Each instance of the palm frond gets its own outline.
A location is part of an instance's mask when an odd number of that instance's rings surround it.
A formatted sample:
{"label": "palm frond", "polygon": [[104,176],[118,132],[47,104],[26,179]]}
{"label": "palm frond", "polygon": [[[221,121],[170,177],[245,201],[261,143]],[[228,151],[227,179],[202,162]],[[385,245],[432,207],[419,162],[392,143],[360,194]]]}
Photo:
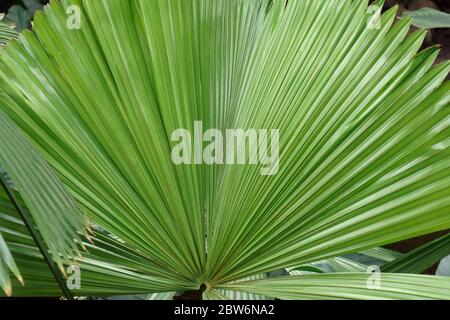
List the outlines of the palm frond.
{"label": "palm frond", "polygon": [[415,11],[405,11],[402,15],[412,17],[413,21],[413,25],[419,28],[431,29],[438,28],[450,28],[450,13],[440,11],[433,8],[425,7]]}
{"label": "palm frond", "polygon": [[[433,67],[439,50],[435,46],[419,52],[426,32],[419,31],[409,35],[410,19],[395,20],[396,8],[380,16],[380,28],[372,27],[366,1],[338,0],[320,1],[212,0],[70,0],[52,3],[36,15],[33,32],[25,32],[20,42],[13,42],[0,52],[1,109],[23,132],[53,168],[93,223],[102,227],[148,261],[141,279],[143,288],[168,292],[207,285],[207,294],[218,296],[226,284],[255,275],[354,253],[450,227],[450,154],[448,130],[450,83],[444,81],[450,69],[448,61]],[[171,161],[172,131],[183,127],[192,132],[196,120],[201,120],[205,128],[279,129],[280,135],[280,169],[272,176],[261,176],[261,166],[176,165]],[[393,297],[441,297],[446,286],[430,278],[385,275]],[[340,297],[379,297],[362,288],[362,275],[354,275],[356,289],[341,284],[353,276],[331,275],[341,288]],[[85,258],[91,271],[123,278],[116,283],[138,276]],[[66,8],[75,4],[81,9],[81,29],[68,29]],[[282,280],[259,280],[251,293],[269,295],[273,281],[285,285]],[[91,292],[113,293],[113,287],[93,283]],[[412,280],[402,294],[402,280]],[[300,284],[300,278],[290,277],[292,285]],[[434,296],[426,290],[437,285]],[[279,296],[289,297],[285,290]]]}
{"label": "palm frond", "polygon": [[382,271],[390,273],[420,273],[430,267],[434,264],[439,262],[450,254],[450,234],[447,234],[416,249],[382,266]]}
{"label": "palm frond", "polygon": [[[205,300],[217,300],[218,298],[221,300],[270,300],[270,298],[259,294],[255,294],[249,293],[226,290],[207,288],[204,294]],[[261,275],[256,275],[242,279],[235,283],[266,279],[268,277],[264,274],[259,274]]]}
{"label": "palm frond", "polygon": [[17,266],[7,245],[0,232],[0,287],[9,297],[12,293],[12,287],[9,274],[10,270],[14,274],[23,286],[23,279]]}
{"label": "palm frond", "polygon": [[289,274],[294,275],[299,275],[315,273],[334,272],[367,272],[368,266],[353,260],[342,257],[337,257],[328,259],[298,267],[288,269]]}
{"label": "palm frond", "polygon": [[[188,280],[176,276],[169,270],[153,269],[148,258],[131,248],[121,241],[112,237],[106,231],[94,231],[89,240],[85,239],[82,244],[87,250],[82,257],[75,257],[70,261],[65,261],[64,270],[70,271],[70,267],[79,267],[80,287],[73,288],[72,293],[77,296],[102,296],[109,295],[142,294],[153,292],[166,292],[170,289],[181,290],[195,289]],[[37,296],[57,297],[62,295],[61,290],[43,257],[5,191],[0,191],[0,238],[3,233],[5,243],[10,252],[5,255],[5,262],[15,273],[20,281],[13,279],[6,283],[5,290],[8,295],[11,291],[17,297],[32,297]],[[0,270],[0,278],[9,279],[7,270]],[[20,274],[16,273],[19,269]]]}

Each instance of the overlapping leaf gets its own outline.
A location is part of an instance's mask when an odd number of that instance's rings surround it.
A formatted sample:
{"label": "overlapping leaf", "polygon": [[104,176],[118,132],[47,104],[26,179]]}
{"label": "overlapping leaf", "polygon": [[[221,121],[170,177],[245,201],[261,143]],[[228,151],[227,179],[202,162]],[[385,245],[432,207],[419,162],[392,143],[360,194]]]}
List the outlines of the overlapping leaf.
{"label": "overlapping leaf", "polygon": [[426,244],[388,263],[382,267],[382,272],[401,273],[420,273],[430,267],[434,264],[439,262],[444,258],[450,254],[450,233]]}
{"label": "overlapping leaf", "polygon": [[46,247],[52,254],[53,259],[62,267],[63,260],[79,254],[76,243],[81,241],[80,235],[86,235],[86,218],[66,189],[45,161],[6,115],[0,111],[0,135],[2,139],[0,146],[0,162],[18,189],[33,218],[31,223],[35,223],[45,241]]}
{"label": "overlapping leaf", "polygon": [[408,11],[404,12],[404,16],[408,16],[412,17],[414,26],[421,28],[431,29],[436,28],[450,28],[450,14],[445,12],[440,11],[433,8],[422,8],[416,11]]}

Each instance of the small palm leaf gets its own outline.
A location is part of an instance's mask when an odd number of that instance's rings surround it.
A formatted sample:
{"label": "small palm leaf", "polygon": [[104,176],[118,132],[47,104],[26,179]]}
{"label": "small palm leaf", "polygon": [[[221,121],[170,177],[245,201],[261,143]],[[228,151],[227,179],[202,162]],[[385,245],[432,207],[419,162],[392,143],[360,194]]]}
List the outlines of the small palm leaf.
{"label": "small palm leaf", "polygon": [[445,12],[440,11],[432,8],[423,8],[416,11],[407,11],[402,15],[407,16],[412,18],[412,24],[417,27],[426,29],[443,28],[450,28],[450,14]]}
{"label": "small palm leaf", "polygon": [[23,280],[19,270],[13,258],[5,241],[0,232],[0,288],[4,290],[4,291],[9,297],[12,293],[12,288],[9,276],[9,270],[16,276],[19,281],[23,284]]}
{"label": "small palm leaf", "polygon": [[382,270],[384,272],[399,273],[421,273],[450,254],[450,234],[449,234],[424,245],[392,261],[387,264],[383,265]]}
{"label": "small palm leaf", "polygon": [[19,34],[14,31],[14,26],[11,24],[3,20],[4,16],[4,14],[0,14],[0,47],[4,46],[10,41],[18,38]]}

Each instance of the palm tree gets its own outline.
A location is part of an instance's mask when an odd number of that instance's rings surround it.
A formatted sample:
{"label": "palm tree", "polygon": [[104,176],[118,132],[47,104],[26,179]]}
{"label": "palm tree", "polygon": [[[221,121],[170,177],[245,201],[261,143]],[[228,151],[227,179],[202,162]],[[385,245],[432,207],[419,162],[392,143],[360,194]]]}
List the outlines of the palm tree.
{"label": "palm tree", "polygon": [[[35,17],[32,30],[0,50],[0,131],[3,138],[0,147],[0,161],[14,184],[3,183],[0,204],[0,286],[12,296],[99,296],[164,293],[165,298],[174,296],[169,293],[199,290],[205,299],[245,298],[324,299],[338,298],[373,299],[450,298],[450,278],[416,275],[449,253],[449,236],[403,256],[379,246],[450,228],[449,116],[450,82],[444,82],[449,70],[449,62],[433,66],[440,48],[432,47],[419,52],[425,31],[409,34],[410,19],[395,21],[396,8],[377,16],[382,0],[369,7],[367,1],[337,0],[279,0],[68,0],[54,1]],[[193,133],[193,124],[200,120],[206,128],[237,128],[278,129],[280,133],[280,162],[277,174],[262,176],[258,165],[175,165],[171,160],[172,133],[182,127]],[[367,266],[347,257],[357,252],[386,262],[377,287],[368,286]],[[81,267],[81,286],[69,291],[64,278],[70,265]],[[332,273],[324,273],[319,264],[332,265]]]}

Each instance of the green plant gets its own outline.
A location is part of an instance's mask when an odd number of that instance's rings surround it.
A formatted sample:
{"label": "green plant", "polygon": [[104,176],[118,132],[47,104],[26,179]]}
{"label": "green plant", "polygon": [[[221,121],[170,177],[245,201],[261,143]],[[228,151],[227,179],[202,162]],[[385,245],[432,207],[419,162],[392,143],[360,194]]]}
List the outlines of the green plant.
{"label": "green plant", "polygon": [[21,31],[27,29],[31,27],[31,22],[34,15],[37,10],[40,10],[44,7],[40,0],[23,0],[23,6],[18,4],[14,5],[10,7],[6,16],[6,19],[13,23],[16,27],[16,31]]}
{"label": "green plant", "polygon": [[10,41],[18,38],[18,34],[13,30],[14,26],[9,23],[4,21],[4,15],[0,13],[0,47],[5,45]]}
{"label": "green plant", "polygon": [[424,8],[414,11],[408,11],[404,12],[403,16],[412,17],[412,24],[419,28],[431,29],[440,28],[450,28],[450,14],[431,8]]}
{"label": "green plant", "polygon": [[[0,269],[3,279],[9,279],[7,269],[17,274],[10,281],[14,296],[59,296],[63,294],[48,266],[57,265],[62,270],[74,262],[82,268],[82,284],[72,293],[79,296],[160,293],[204,289],[204,299],[236,298],[236,293],[245,292],[245,298],[316,298],[391,299],[450,298],[450,278],[407,274],[401,266],[419,261],[422,269],[449,253],[426,246],[406,257],[376,247],[413,237],[450,228],[450,157],[448,123],[450,112],[450,82],[444,82],[449,70],[449,62],[433,66],[439,50],[435,46],[419,52],[425,34],[424,30],[407,36],[411,19],[402,19],[394,24],[396,8],[382,14],[378,25],[366,1],[334,0],[275,1],[263,0],[72,0],[53,3],[35,16],[34,30],[0,51],[0,130],[6,137],[0,159],[18,190],[6,187],[0,196],[4,257],[16,262]],[[276,128],[280,130],[280,171],[274,176],[261,176],[259,166],[175,165],[171,159],[171,133],[178,128],[191,129],[198,119],[210,128]],[[396,273],[382,273],[380,288],[368,288],[366,266],[345,256],[359,253],[389,263]],[[69,5],[77,5],[81,10],[80,28],[68,29]],[[33,241],[21,217],[31,217],[43,241]],[[325,261],[334,273],[322,273],[317,263]],[[38,249],[47,246],[52,258],[44,260]],[[20,286],[18,270],[26,283]]]}

